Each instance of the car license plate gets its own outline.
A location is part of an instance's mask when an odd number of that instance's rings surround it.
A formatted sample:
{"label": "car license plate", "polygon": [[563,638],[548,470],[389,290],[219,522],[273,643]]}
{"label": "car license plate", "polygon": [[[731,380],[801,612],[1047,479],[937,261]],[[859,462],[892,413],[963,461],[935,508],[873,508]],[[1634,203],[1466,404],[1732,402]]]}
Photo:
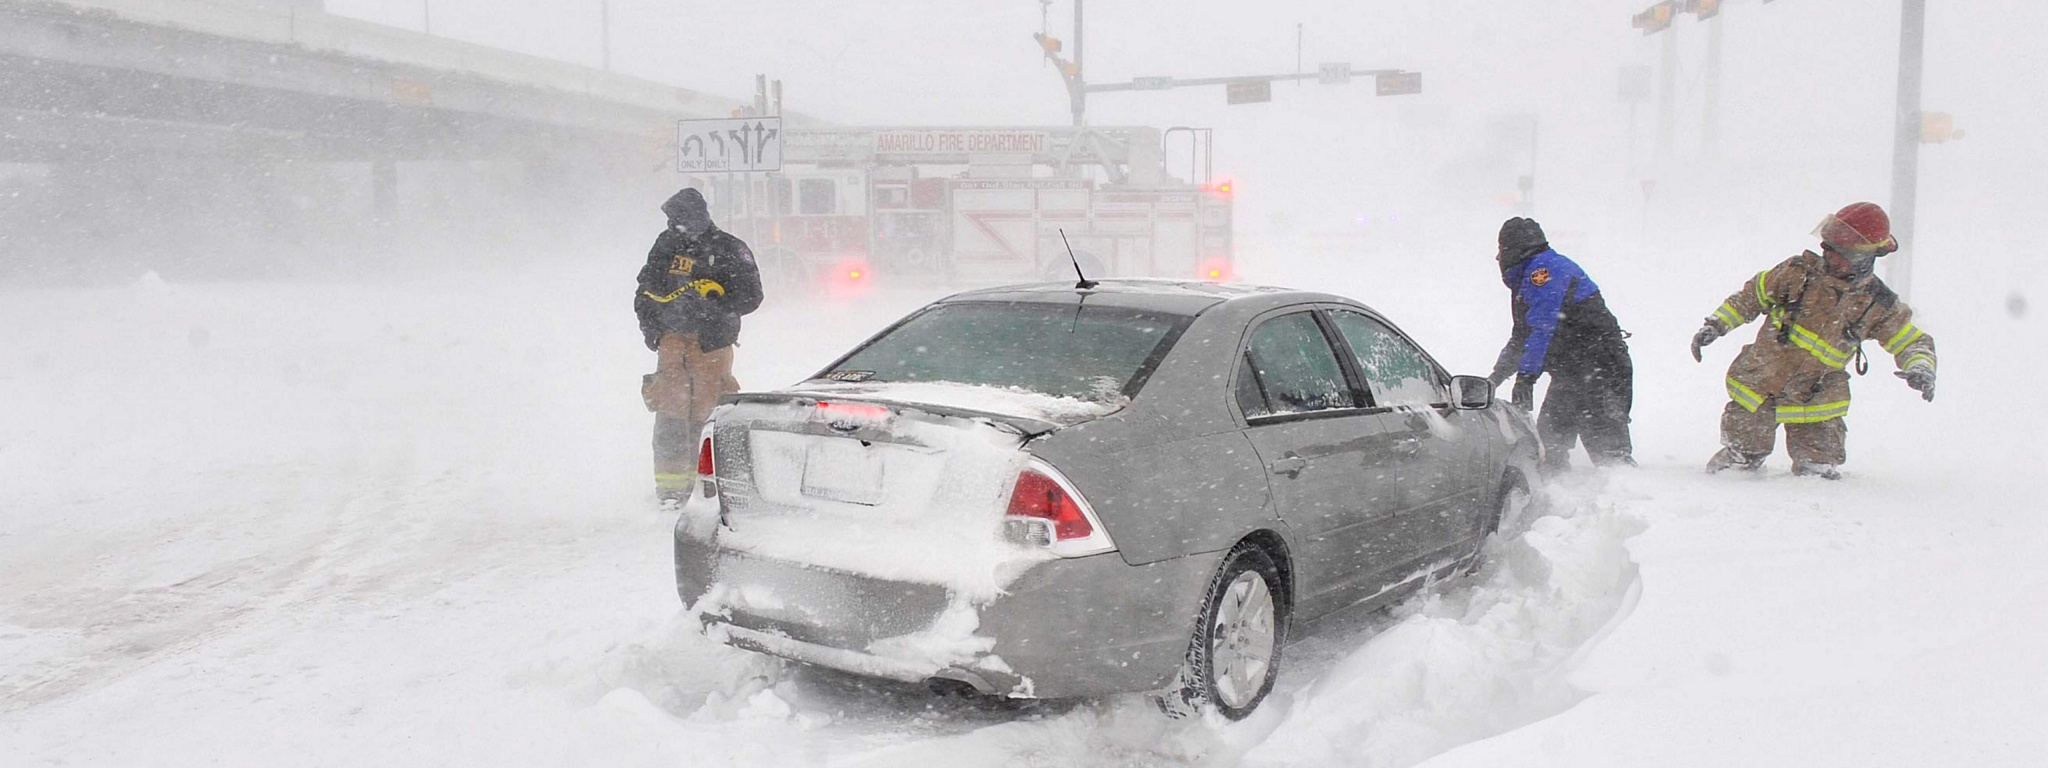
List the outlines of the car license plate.
{"label": "car license plate", "polygon": [[871,506],[879,504],[883,498],[884,464],[882,451],[858,440],[841,438],[820,438],[811,441],[806,450],[801,492],[806,496],[823,499]]}

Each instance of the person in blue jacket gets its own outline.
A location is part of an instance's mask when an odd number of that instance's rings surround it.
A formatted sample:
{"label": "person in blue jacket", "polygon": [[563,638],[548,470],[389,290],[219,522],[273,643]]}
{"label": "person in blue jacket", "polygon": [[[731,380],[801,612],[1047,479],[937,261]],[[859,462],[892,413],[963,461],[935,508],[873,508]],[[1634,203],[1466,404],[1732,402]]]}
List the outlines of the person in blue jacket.
{"label": "person in blue jacket", "polygon": [[1514,378],[1511,402],[1527,411],[1533,407],[1535,382],[1546,372],[1552,377],[1537,424],[1545,449],[1547,470],[1568,467],[1570,450],[1581,441],[1596,466],[1634,465],[1629,425],[1633,396],[1633,371],[1625,333],[1607,306],[1596,283],[1577,263],[1551,249],[1542,228],[1532,219],[1516,217],[1504,222],[1499,234],[1497,259],[1504,283],[1512,292],[1513,334],[1497,360],[1491,379],[1496,387]]}

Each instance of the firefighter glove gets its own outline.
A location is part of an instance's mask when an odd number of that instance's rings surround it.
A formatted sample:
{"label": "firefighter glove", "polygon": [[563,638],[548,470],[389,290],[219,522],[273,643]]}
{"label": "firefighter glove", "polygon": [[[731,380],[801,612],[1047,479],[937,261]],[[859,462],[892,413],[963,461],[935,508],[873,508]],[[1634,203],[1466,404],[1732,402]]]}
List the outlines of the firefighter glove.
{"label": "firefighter glove", "polygon": [[1909,387],[1922,393],[1923,400],[1931,402],[1935,394],[1936,373],[1927,367],[1915,366],[1894,374],[1905,380]]}
{"label": "firefighter glove", "polygon": [[1511,403],[1526,412],[1533,410],[1534,388],[1538,375],[1532,374],[1518,374],[1511,392]]}
{"label": "firefighter glove", "polygon": [[1722,336],[1724,332],[1715,322],[1706,322],[1693,336],[1691,344],[1691,353],[1697,363],[1703,360],[1701,350]]}

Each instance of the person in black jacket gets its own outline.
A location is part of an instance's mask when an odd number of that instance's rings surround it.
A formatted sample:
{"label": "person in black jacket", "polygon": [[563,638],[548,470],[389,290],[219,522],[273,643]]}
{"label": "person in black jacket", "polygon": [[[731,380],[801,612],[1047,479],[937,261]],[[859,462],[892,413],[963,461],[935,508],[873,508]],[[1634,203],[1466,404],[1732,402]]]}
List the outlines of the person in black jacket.
{"label": "person in black jacket", "polygon": [[646,346],[657,353],[657,371],[643,378],[643,398],[655,417],[653,443],[657,497],[666,502],[686,499],[695,483],[696,442],[719,395],[739,389],[732,375],[733,349],[740,332],[742,316],[757,309],[763,298],[760,276],[751,251],[743,241],[713,225],[704,196],[694,188],[684,188],[661,205],[669,224],[657,238],[639,274],[634,306]]}
{"label": "person in black jacket", "polygon": [[1516,217],[1505,222],[1499,234],[1497,258],[1504,282],[1512,292],[1513,334],[1497,360],[1491,379],[1496,387],[1514,376],[1511,401],[1526,410],[1533,406],[1535,381],[1547,371],[1552,378],[1537,425],[1545,448],[1547,470],[1568,467],[1570,450],[1582,441],[1595,465],[1634,465],[1629,425],[1633,394],[1632,364],[1624,332],[1606,305],[1597,285],[1578,264],[1551,249],[1540,226],[1531,219]]}

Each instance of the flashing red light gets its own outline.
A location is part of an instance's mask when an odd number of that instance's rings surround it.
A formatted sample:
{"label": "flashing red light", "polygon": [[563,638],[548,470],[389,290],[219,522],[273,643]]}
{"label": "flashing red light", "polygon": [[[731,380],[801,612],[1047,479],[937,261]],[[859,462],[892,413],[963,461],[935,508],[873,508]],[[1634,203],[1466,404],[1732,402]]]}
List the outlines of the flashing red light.
{"label": "flashing red light", "polygon": [[1231,196],[1234,191],[1234,182],[1226,180],[1208,185],[1205,189],[1214,196],[1226,198]]}
{"label": "flashing red light", "polygon": [[1202,280],[1214,282],[1221,282],[1230,281],[1235,279],[1234,269],[1229,260],[1218,257],[1209,259],[1201,264],[1197,271],[1197,276]]}
{"label": "flashing red light", "polygon": [[871,270],[865,260],[858,257],[848,257],[837,263],[827,275],[826,287],[828,294],[835,298],[853,298],[865,293],[874,281]]}
{"label": "flashing red light", "polygon": [[1006,514],[1011,517],[1030,518],[1050,521],[1055,541],[1061,541],[1086,538],[1093,534],[1093,528],[1076,500],[1057,482],[1047,475],[1027,468],[1018,476]]}
{"label": "flashing red light", "polygon": [[873,404],[822,402],[815,404],[816,411],[822,416],[828,419],[843,417],[853,419],[875,421],[887,418],[890,412],[887,407]]}

